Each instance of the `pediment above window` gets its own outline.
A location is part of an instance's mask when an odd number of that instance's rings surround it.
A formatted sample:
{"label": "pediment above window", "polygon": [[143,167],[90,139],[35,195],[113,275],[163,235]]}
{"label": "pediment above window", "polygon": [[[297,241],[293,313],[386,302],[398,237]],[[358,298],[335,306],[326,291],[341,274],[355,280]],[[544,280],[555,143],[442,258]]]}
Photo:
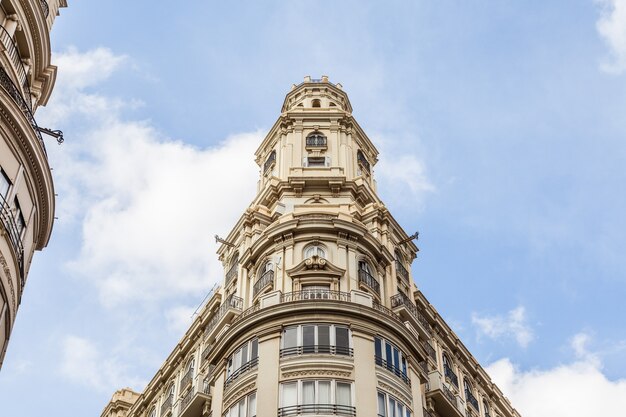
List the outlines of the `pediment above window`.
{"label": "pediment above window", "polygon": [[340,279],[344,274],[346,270],[332,264],[328,260],[318,256],[312,256],[312,257],[305,259],[297,265],[287,271],[290,277],[295,278],[322,277],[333,278]]}

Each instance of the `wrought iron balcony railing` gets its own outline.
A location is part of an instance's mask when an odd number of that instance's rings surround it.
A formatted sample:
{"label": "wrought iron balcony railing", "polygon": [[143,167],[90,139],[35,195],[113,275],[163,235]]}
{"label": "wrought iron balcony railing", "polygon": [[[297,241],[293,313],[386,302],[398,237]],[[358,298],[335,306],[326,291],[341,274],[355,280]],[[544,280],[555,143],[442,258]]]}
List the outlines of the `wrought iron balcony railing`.
{"label": "wrought iron balcony railing", "polygon": [[198,380],[196,383],[197,386],[192,387],[182,398],[180,402],[179,411],[179,415],[183,413],[183,412],[192,401],[197,394],[200,393],[207,395],[210,395],[210,386],[206,380],[202,381]]}
{"label": "wrought iron balcony railing", "polygon": [[32,108],[30,90],[27,74],[16,44],[10,35],[4,27],[0,25],[0,41],[10,59],[17,74],[19,83],[22,87],[21,93],[25,103],[32,112]]}
{"label": "wrought iron balcony railing", "polygon": [[174,395],[170,394],[164,401],[161,406],[160,413],[161,416],[165,416],[167,412],[169,412],[172,408],[173,401],[174,399]]}
{"label": "wrought iron balcony railing", "polygon": [[356,408],[352,406],[329,404],[305,404],[301,405],[297,405],[278,408],[278,417],[285,417],[309,414],[318,415],[331,415],[352,416],[356,416]]}
{"label": "wrought iron balcony railing", "polygon": [[458,389],[458,378],[457,376],[451,368],[446,364],[444,364],[444,374],[446,378],[448,378]]}
{"label": "wrought iron balcony railing", "polygon": [[274,270],[269,270],[264,272],[261,276],[255,283],[253,287],[253,297],[256,297],[262,290],[271,285],[273,285],[274,279]]}
{"label": "wrought iron balcony railing", "polygon": [[466,401],[477,411],[479,410],[479,407],[478,402],[474,395],[470,391],[466,389],[465,392]]}
{"label": "wrought iron balcony railing", "polygon": [[49,16],[49,6],[46,0],[39,0],[45,19],[46,18]]}
{"label": "wrought iron balcony railing", "polygon": [[36,136],[45,155],[46,153],[45,145],[41,135],[40,130],[31,111],[30,106],[23,97],[22,94],[12,81],[9,75],[4,68],[0,66],[0,84],[20,109],[28,121],[32,128],[34,133]]}
{"label": "wrought iron balcony railing", "polygon": [[441,385],[441,386],[444,394],[451,403],[456,407],[457,405],[456,397],[454,393],[444,384]]}
{"label": "wrought iron balcony railing", "polygon": [[378,281],[367,271],[363,269],[358,269],[358,281],[371,289],[378,295],[380,295],[380,285]]}
{"label": "wrought iron balcony railing", "polygon": [[423,417],[433,417],[432,413],[429,413],[431,412],[424,408],[423,409]]}
{"label": "wrought iron balcony railing", "polygon": [[427,334],[431,334],[430,325],[427,320],[424,316],[411,301],[406,295],[402,293],[398,293],[391,298],[391,305],[393,309],[399,306],[404,306],[409,312],[420,324],[423,327]]}
{"label": "wrought iron balcony railing", "polygon": [[399,260],[396,260],[395,262],[397,274],[401,276],[404,280],[408,281],[409,279],[409,273],[408,271],[402,264]]}
{"label": "wrought iron balcony railing", "polygon": [[238,270],[238,262],[235,261],[230,267],[225,277],[225,283],[226,287],[236,276],[237,278]]}
{"label": "wrought iron balcony railing", "polygon": [[327,146],[327,137],[321,134],[312,134],[306,137],[306,147],[319,147],[323,148]]}
{"label": "wrought iron balcony railing", "polygon": [[226,389],[231,383],[242,375],[254,368],[258,365],[258,357],[257,357],[243,364],[239,368],[229,375],[225,381],[224,386]]}
{"label": "wrought iron balcony railing", "polygon": [[388,370],[394,374],[398,377],[403,380],[403,382],[409,386],[411,386],[410,380],[405,370],[399,368],[392,363],[387,361],[383,357],[375,355],[375,363],[380,366]]}
{"label": "wrought iron balcony railing", "polygon": [[305,346],[298,346],[294,347],[284,348],[280,350],[280,358],[284,357],[300,355],[307,354],[328,354],[332,355],[353,356],[353,349],[348,347],[329,345],[307,345]]}
{"label": "wrought iron balcony railing", "polygon": [[216,312],[213,315],[211,319],[205,328],[204,335],[205,339],[208,336],[230,309],[241,311],[243,307],[243,299],[232,294],[226,298],[226,299],[220,306]]}
{"label": "wrought iron balcony railing", "polygon": [[426,351],[429,357],[436,363],[437,361],[436,352],[431,343],[423,339],[422,344]]}
{"label": "wrought iron balcony railing", "polygon": [[193,378],[194,369],[192,368],[190,368],[181,379],[181,388],[183,388],[190,384]]}
{"label": "wrought iron balcony railing", "polygon": [[10,207],[2,195],[0,195],[0,220],[5,229],[11,243],[16,254],[19,270],[21,286],[24,287],[24,271],[23,266],[24,250],[21,238],[21,233]]}
{"label": "wrought iron balcony railing", "polygon": [[300,301],[311,301],[324,300],[341,301],[350,302],[350,293],[321,289],[303,289],[305,290],[282,294],[281,297],[281,302]]}

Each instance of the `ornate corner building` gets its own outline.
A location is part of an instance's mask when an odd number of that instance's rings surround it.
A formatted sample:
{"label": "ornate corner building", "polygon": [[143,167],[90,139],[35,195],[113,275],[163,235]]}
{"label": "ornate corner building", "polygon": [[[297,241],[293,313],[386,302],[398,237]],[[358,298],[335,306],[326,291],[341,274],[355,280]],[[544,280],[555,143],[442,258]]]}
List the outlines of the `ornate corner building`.
{"label": "ornate corner building", "polygon": [[67,7],[66,0],[1,0],[0,5],[0,217],[0,368],[3,361],[34,251],[43,249],[47,245],[53,225],[55,201],[53,183],[41,131],[52,132],[37,125],[34,114],[38,107],[46,104],[51,94],[56,78],[56,67],[51,64],[50,30],[61,7]]}
{"label": "ornate corner building", "polygon": [[520,417],[502,393],[417,287],[411,275],[411,264],[419,250],[378,198],[373,172],[377,159],[377,149],[353,117],[351,104],[341,85],[307,77],[303,83],[292,88],[285,99],[280,116],[255,153],[260,172],[257,195],[217,251],[225,269],[222,285],[213,293],[178,344],[141,394],[124,389],[116,392],[101,417],[275,417],[304,416],[417,417]]}

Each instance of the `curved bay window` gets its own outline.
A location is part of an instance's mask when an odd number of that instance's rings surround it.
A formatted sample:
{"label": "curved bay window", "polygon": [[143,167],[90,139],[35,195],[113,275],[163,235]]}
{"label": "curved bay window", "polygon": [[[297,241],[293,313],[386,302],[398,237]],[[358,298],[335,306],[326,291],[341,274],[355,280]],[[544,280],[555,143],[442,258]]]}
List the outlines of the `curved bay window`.
{"label": "curved bay window", "polygon": [[442,355],[444,372],[445,377],[451,381],[457,388],[459,387],[458,382],[458,378],[456,374],[454,373],[453,369],[452,364],[448,356],[445,353]]}
{"label": "curved bay window", "polygon": [[256,417],[256,392],[252,392],[254,393],[249,394],[233,404],[224,412],[223,417]]}
{"label": "curved bay window", "polygon": [[315,353],[336,355],[353,356],[353,350],[351,344],[351,332],[347,326],[326,324],[305,324],[301,325],[287,327],[283,330],[282,343],[280,353],[281,357],[305,354],[315,354]]}
{"label": "curved bay window", "polygon": [[403,380],[408,385],[410,385],[410,381],[408,377],[407,368],[407,362],[404,353],[396,346],[390,342],[380,337],[376,336],[375,339],[375,359],[376,365],[380,366],[388,370]]}
{"label": "curved bay window", "polygon": [[321,133],[316,131],[309,134],[306,138],[306,147],[311,148],[326,148],[327,146],[327,137]]}
{"label": "curved bay window", "polygon": [[302,415],[331,415],[352,416],[356,416],[356,410],[353,405],[352,390],[352,383],[333,380],[297,380],[299,381],[285,382],[280,384],[280,407],[278,410],[278,417],[282,417]]}
{"label": "curved bay window", "polygon": [[257,274],[258,277],[253,287],[253,297],[255,297],[265,289],[268,288],[273,287],[274,279],[274,266],[271,261],[267,261],[259,270]]}
{"label": "curved bay window", "polygon": [[378,295],[380,295],[380,285],[378,281],[375,277],[373,270],[370,266],[366,261],[362,260],[358,262],[358,281],[373,291]]}
{"label": "curved bay window", "polygon": [[243,374],[258,365],[258,338],[253,338],[239,347],[229,358],[227,364],[227,378],[225,382],[225,388],[236,379]]}
{"label": "curved bay window", "polygon": [[383,392],[379,391],[377,395],[378,399],[378,412],[377,417],[411,417],[411,412],[408,406],[407,406],[401,401],[394,397]]}

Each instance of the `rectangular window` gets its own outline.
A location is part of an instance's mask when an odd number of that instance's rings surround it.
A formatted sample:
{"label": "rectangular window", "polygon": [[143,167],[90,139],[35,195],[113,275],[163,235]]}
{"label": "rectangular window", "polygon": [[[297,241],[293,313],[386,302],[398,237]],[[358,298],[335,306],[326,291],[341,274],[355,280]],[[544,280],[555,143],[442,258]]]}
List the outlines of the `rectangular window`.
{"label": "rectangular window", "polygon": [[378,395],[378,416],[381,417],[386,417],[386,412],[385,395],[379,392]]}
{"label": "rectangular window", "polygon": [[15,214],[15,220],[18,233],[21,238],[22,233],[25,228],[25,222],[19,202],[16,195],[14,200]]}
{"label": "rectangular window", "polygon": [[338,415],[355,416],[355,411],[352,401],[352,384],[347,382],[343,382],[332,380],[309,380],[307,379],[281,384],[281,396],[280,401],[279,416],[284,416],[308,413],[334,414]]}
{"label": "rectangular window", "polygon": [[285,328],[283,332],[282,348],[280,352],[281,357],[302,354],[327,354],[344,355],[348,356],[352,355],[350,329],[346,326],[335,325],[327,324],[307,324],[303,325],[295,326]]}

